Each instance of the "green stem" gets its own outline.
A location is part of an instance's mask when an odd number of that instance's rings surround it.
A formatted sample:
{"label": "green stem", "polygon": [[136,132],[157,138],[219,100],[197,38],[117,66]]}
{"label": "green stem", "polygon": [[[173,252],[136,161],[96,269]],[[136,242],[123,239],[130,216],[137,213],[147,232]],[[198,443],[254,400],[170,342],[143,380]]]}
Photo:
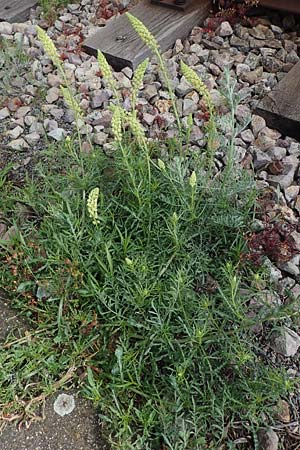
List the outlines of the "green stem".
{"label": "green stem", "polygon": [[155,53],[158,60],[161,71],[163,75],[164,80],[166,84],[168,92],[169,93],[172,104],[173,110],[177,124],[178,130],[180,134],[180,154],[182,151],[182,130],[181,123],[178,112],[176,104],[176,99],[173,90],[165,63],[158,49],[157,51],[156,49]]}

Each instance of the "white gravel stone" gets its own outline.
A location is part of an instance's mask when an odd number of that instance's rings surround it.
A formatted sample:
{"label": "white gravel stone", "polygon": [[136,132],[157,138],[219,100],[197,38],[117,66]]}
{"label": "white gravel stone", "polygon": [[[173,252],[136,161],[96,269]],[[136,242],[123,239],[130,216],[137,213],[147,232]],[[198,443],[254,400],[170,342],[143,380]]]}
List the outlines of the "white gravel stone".
{"label": "white gravel stone", "polygon": [[34,116],[30,115],[26,115],[24,119],[24,121],[25,125],[29,127],[33,125],[36,121],[37,123],[37,118]]}
{"label": "white gravel stone", "polygon": [[156,116],[152,114],[147,113],[143,113],[143,122],[144,122],[149,126],[151,126],[152,125],[154,121]]}
{"label": "white gravel stone", "polygon": [[12,35],[13,33],[13,27],[11,23],[5,22],[0,22],[0,34],[5,35]]}
{"label": "white gravel stone", "polygon": [[273,159],[271,160],[281,160],[286,156],[286,152],[287,153],[285,148],[277,146],[276,146],[267,150],[268,155]]}
{"label": "white gravel stone", "polygon": [[213,58],[213,62],[221,69],[223,70],[226,68],[231,69],[234,63],[234,60],[230,53],[224,52],[222,53],[218,54]]}
{"label": "white gravel stone", "polygon": [[260,133],[256,139],[254,143],[254,145],[262,151],[265,151],[275,146],[276,143],[274,139],[272,139],[265,135]]}
{"label": "white gravel stone", "polygon": [[64,113],[64,109],[60,108],[58,108],[54,106],[49,109],[50,114],[55,118],[53,119],[59,120],[63,118],[65,111]]}
{"label": "white gravel stone", "polygon": [[185,95],[193,90],[193,88],[190,83],[187,82],[184,76],[183,76],[180,81],[180,83],[176,86],[175,90],[176,94],[180,97],[184,97]]}
{"label": "white gravel stone", "polygon": [[283,33],[282,27],[281,29],[279,26],[278,26],[271,24],[271,29],[274,33],[279,34],[279,35]]}
{"label": "white gravel stone", "polygon": [[157,96],[158,94],[158,87],[157,85],[153,83],[154,84],[147,84],[144,88],[142,92],[142,95],[149,101],[153,98]]}
{"label": "white gravel stone", "polygon": [[[198,57],[200,53],[201,55],[203,50],[201,45],[197,44],[192,44],[190,48],[190,50],[191,52],[196,54]],[[209,52],[206,53],[209,54]]]}
{"label": "white gravel stone", "polygon": [[61,92],[59,88],[57,87],[52,87],[48,90],[46,98],[47,103],[52,103],[56,102],[59,98],[61,94]]}
{"label": "white gravel stone", "polygon": [[60,141],[64,139],[66,135],[66,131],[64,129],[60,128],[56,128],[49,132],[48,131],[48,136],[52,138],[57,141]]}
{"label": "white gravel stone", "polygon": [[195,112],[198,108],[194,101],[188,98],[183,100],[183,107],[182,112],[183,116],[187,116],[190,114]]}
{"label": "white gravel stone", "polygon": [[8,131],[7,134],[11,139],[16,139],[20,137],[23,132],[24,131],[22,127],[18,126],[16,126],[16,127]]}
{"label": "white gravel stone", "polygon": [[263,67],[258,67],[258,68],[252,71],[248,72],[243,72],[241,75],[241,79],[246,82],[250,83],[251,85],[254,84],[258,83],[262,78],[263,74]]}
{"label": "white gravel stone", "polygon": [[3,120],[9,117],[10,117],[10,112],[8,108],[6,106],[4,109],[3,107],[0,111],[0,120]]}
{"label": "white gravel stone", "polygon": [[41,139],[40,134],[39,134],[35,132],[24,135],[24,139],[26,140],[29,145],[33,146],[37,144],[40,140]]}
{"label": "white gravel stone", "polygon": [[90,102],[92,109],[96,109],[102,107],[107,104],[112,94],[110,93],[112,92],[106,89],[105,90],[101,90],[97,91],[94,92],[91,98],[91,102]]}
{"label": "white gravel stone", "polygon": [[222,22],[217,32],[221,37],[227,37],[232,35],[233,34],[233,30],[229,22],[225,21],[223,22]]}
{"label": "white gravel stone", "polygon": [[26,115],[31,111],[31,108],[27,106],[23,106],[19,107],[17,111],[15,113],[15,118],[22,118]]}
{"label": "white gravel stone", "polygon": [[270,184],[275,185],[275,186],[280,185],[281,188],[286,188],[292,185],[294,179],[295,173],[299,163],[298,158],[293,155],[291,155],[282,159],[283,166],[283,170],[281,174],[277,175],[273,175],[269,176],[268,181],[269,179]]}
{"label": "white gravel stone", "polygon": [[287,201],[290,202],[296,199],[296,198],[299,193],[300,187],[295,185],[293,185],[288,187],[284,190],[285,196]]}
{"label": "white gravel stone", "polygon": [[291,155],[299,156],[300,154],[300,143],[296,142],[292,142],[290,145],[290,146],[288,150]]}
{"label": "white gravel stone", "polygon": [[279,268],[290,274],[294,276],[298,276],[300,273],[299,265],[300,261],[300,255],[295,255],[291,260],[283,264],[278,265]]}
{"label": "white gravel stone", "polygon": [[29,146],[26,141],[22,138],[18,138],[18,139],[13,140],[9,143],[9,147],[15,150],[19,150],[29,148]]}
{"label": "white gravel stone", "polygon": [[133,75],[133,71],[130,67],[126,67],[122,69],[122,73],[124,73],[127,78],[131,79]]}
{"label": "white gravel stone", "polygon": [[250,68],[247,64],[239,63],[241,64],[237,64],[236,69],[236,73],[239,78],[244,72],[250,72]]}
{"label": "white gravel stone", "polygon": [[277,284],[282,278],[283,276],[281,271],[267,258],[265,258],[264,263],[264,265],[267,269],[269,273],[270,282],[273,283]]}
{"label": "white gravel stone", "polygon": [[128,88],[128,90],[131,86],[131,83],[129,79],[124,73],[120,72],[116,72],[114,75],[117,81],[119,88]]}
{"label": "white gravel stone", "polygon": [[20,32],[14,34],[14,40],[17,44],[25,46],[28,46],[29,44],[29,40],[27,36]]}
{"label": "white gravel stone", "polygon": [[51,73],[49,73],[47,77],[47,81],[50,87],[56,87],[62,85],[62,81],[60,77],[58,75]]}
{"label": "white gravel stone", "polygon": [[253,134],[251,130],[249,129],[247,129],[241,132],[241,137],[244,142],[250,144],[248,143],[252,143],[254,140],[255,139]]}
{"label": "white gravel stone", "polygon": [[36,132],[42,135],[44,134],[44,129],[43,124],[37,121],[36,121],[30,126],[29,131],[30,134]]}
{"label": "white gravel stone", "polygon": [[108,134],[105,133],[100,131],[100,132],[95,133],[93,136],[93,142],[97,145],[103,145],[107,142],[108,138]]}
{"label": "white gravel stone", "polygon": [[261,429],[258,431],[259,449],[262,450],[278,450],[279,443],[279,439],[278,436],[275,431],[274,431],[270,428],[268,429]]}
{"label": "white gravel stone", "polygon": [[264,152],[257,147],[254,147],[252,151],[253,151],[254,155],[254,168],[257,170],[259,170],[266,167],[267,166],[272,162],[271,158],[266,154],[268,153]]}
{"label": "white gravel stone", "polygon": [[213,104],[216,108],[220,108],[221,106],[225,106],[227,101],[226,100],[224,96],[216,89],[212,89],[210,92],[211,99]]}
{"label": "white gravel stone", "polygon": [[251,112],[249,106],[244,104],[241,104],[237,106],[236,111],[236,118],[238,122],[243,123],[247,120],[251,118]]}
{"label": "white gravel stone", "polygon": [[297,352],[300,345],[300,336],[294,331],[284,326],[281,330],[273,332],[270,338],[270,347],[277,353],[281,354],[286,357],[290,357],[295,356]]}
{"label": "white gravel stone", "polygon": [[44,122],[44,128],[49,131],[56,130],[57,127],[58,129],[58,122],[57,124],[56,120],[50,119],[45,119]]}
{"label": "white gravel stone", "polygon": [[179,39],[177,39],[174,46],[174,50],[175,54],[177,54],[181,52],[184,48],[184,47],[181,40]]}
{"label": "white gravel stone", "polygon": [[253,115],[252,117],[251,124],[254,136],[257,137],[260,131],[263,130],[266,126],[266,121],[262,117],[257,115]]}
{"label": "white gravel stone", "polygon": [[27,32],[28,27],[31,26],[31,22],[23,22],[25,23],[20,22],[16,22],[14,23],[13,24],[13,32],[16,33],[20,32],[23,33]]}

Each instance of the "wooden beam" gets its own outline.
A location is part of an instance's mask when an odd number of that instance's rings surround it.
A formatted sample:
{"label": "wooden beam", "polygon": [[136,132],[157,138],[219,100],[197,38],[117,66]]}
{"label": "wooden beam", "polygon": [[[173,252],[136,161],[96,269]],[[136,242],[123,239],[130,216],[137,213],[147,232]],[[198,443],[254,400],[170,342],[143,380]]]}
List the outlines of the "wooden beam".
{"label": "wooden beam", "polygon": [[282,134],[290,136],[300,140],[300,62],[298,62],[291,70],[274,88],[269,94],[265,96],[258,106],[256,110],[257,113],[266,119],[268,126],[279,130]]}
{"label": "wooden beam", "polygon": [[27,20],[29,16],[30,10],[33,7],[38,3],[38,0],[0,0],[0,21],[4,21],[13,23],[14,22],[22,22]]}
{"label": "wooden beam", "polygon": [[[183,39],[188,36],[193,27],[199,25],[208,15],[212,6],[212,0],[196,0],[192,6],[183,12],[156,5],[151,4],[149,0],[142,0],[139,4],[132,8],[129,12],[142,21],[159,42],[162,51],[165,51],[173,45],[177,39]],[[104,53],[109,62],[116,70],[120,70],[126,66],[134,68],[147,57],[151,55],[151,51],[144,45],[140,38],[131,26],[126,16],[124,15],[110,19],[106,26],[100,29],[94,34],[86,39],[83,47],[86,52],[90,54],[96,55],[98,48]]]}

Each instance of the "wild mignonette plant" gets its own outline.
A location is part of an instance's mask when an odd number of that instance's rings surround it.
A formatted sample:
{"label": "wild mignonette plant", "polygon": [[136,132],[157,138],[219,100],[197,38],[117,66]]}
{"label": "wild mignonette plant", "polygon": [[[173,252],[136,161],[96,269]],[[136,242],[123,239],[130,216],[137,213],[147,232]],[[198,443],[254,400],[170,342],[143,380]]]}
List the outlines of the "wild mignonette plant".
{"label": "wild mignonette plant", "polygon": [[[30,335],[6,343],[0,355],[0,399],[4,418],[17,417],[23,421],[27,410],[34,418],[33,407],[53,392],[76,381],[85,396],[94,402],[100,412],[102,429],[111,448],[121,450],[202,450],[208,448],[234,448],[236,439],[246,436],[248,448],[252,448],[257,428],[269,418],[279,397],[287,394],[292,385],[283,372],[269,367],[261,360],[252,328],[256,321],[248,313],[250,300],[261,295],[260,290],[243,293],[257,275],[243,265],[241,256],[246,245],[244,237],[253,211],[255,193],[253,179],[235,164],[234,139],[241,130],[235,123],[234,114],[238,99],[227,73],[224,83],[223,92],[232,111],[226,119],[217,117],[208,89],[192,69],[182,63],[181,72],[205,100],[209,113],[206,150],[209,160],[194,152],[168,149],[169,142],[149,142],[135,111],[136,99],[148,62],[143,62],[133,75],[132,111],[124,111],[112,71],[103,55],[99,52],[98,59],[102,73],[113,92],[111,129],[114,139],[114,154],[107,156],[96,148],[87,155],[80,150],[80,140],[68,138],[52,151],[48,148],[38,179],[28,184],[19,195],[36,212],[37,222],[15,223],[19,233],[12,244],[0,244],[7,254],[0,280],[1,285],[34,327]],[[65,83],[62,90],[66,102],[78,119],[82,117],[55,47],[43,31],[37,31],[47,53],[53,60]],[[129,15],[130,22],[160,62],[164,76],[169,78],[156,40],[140,21]],[[229,161],[225,170],[217,175],[212,169],[216,139],[224,145]],[[268,308],[259,315],[261,323],[279,323],[288,313]],[[224,125],[230,138],[228,142],[216,133]],[[173,92],[169,82],[170,94],[179,121]],[[178,131],[183,143],[181,123]],[[16,381],[11,373],[18,373]]]}
{"label": "wild mignonette plant", "polygon": [[54,44],[45,31],[37,25],[37,34],[38,38],[43,46],[44,50],[47,55],[53,62],[57,69],[59,74],[64,82],[64,86],[61,86],[61,91],[66,104],[74,114],[75,120],[80,151],[82,151],[81,135],[80,130],[80,122],[83,118],[83,113],[77,100],[75,99],[73,90],[64,70],[63,63],[57,50]]}

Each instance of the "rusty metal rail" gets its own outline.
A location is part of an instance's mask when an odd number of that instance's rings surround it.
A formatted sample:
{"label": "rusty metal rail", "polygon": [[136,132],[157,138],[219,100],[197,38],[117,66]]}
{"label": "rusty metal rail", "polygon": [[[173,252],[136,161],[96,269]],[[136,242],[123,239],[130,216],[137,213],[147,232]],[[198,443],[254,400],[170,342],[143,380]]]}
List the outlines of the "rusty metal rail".
{"label": "rusty metal rail", "polygon": [[199,4],[201,0],[151,0],[151,3],[157,4],[162,6],[166,6],[171,8],[183,11],[187,9],[191,4]]}
{"label": "rusty metal rail", "polygon": [[[259,5],[268,7],[300,14],[300,0],[259,0]],[[151,0],[151,2],[157,4],[173,8],[180,10],[184,10],[193,3],[198,5],[203,0]]]}
{"label": "rusty metal rail", "polygon": [[267,6],[269,7],[287,11],[300,14],[300,0],[260,0],[259,4],[263,6]]}

